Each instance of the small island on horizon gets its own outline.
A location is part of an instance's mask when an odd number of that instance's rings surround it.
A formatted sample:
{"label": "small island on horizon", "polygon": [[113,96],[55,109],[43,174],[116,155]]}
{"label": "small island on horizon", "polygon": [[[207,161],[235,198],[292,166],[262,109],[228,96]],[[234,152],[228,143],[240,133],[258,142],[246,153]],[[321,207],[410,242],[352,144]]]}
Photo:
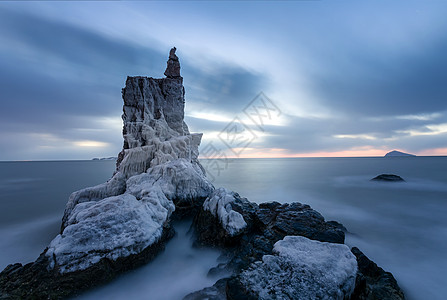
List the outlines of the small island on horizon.
{"label": "small island on horizon", "polygon": [[104,157],[99,158],[97,157],[91,159],[95,161],[100,160],[117,160],[117,157],[116,156],[112,156],[110,157]]}
{"label": "small island on horizon", "polygon": [[395,150],[389,152],[383,157],[414,157],[417,155],[402,152]]}

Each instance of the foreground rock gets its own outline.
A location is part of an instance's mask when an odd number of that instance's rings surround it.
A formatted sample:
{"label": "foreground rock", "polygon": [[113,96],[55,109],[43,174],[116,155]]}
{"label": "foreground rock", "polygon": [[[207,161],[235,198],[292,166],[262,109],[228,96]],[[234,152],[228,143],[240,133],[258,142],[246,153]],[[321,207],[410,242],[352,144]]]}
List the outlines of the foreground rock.
{"label": "foreground rock", "polygon": [[[190,300],[205,299],[341,299],[349,298],[356,299],[388,299],[374,297],[391,293],[399,297],[391,299],[404,299],[403,294],[397,284],[392,276],[376,266],[365,263],[367,259],[363,254],[359,255],[355,247],[351,252],[344,242],[346,228],[334,221],[327,222],[320,214],[306,205],[298,203],[282,204],[273,202],[257,205],[233,192],[218,188],[205,201],[202,209],[196,216],[193,223],[196,230],[198,244],[223,248],[227,261],[210,270],[211,274],[225,271],[232,272],[231,276],[217,281],[215,285],[187,295],[184,299]],[[369,272],[376,274],[379,269],[384,273],[372,276]]]}
{"label": "foreground rock", "polygon": [[112,178],[106,183],[74,192],[70,197],[63,216],[60,234],[55,237],[36,262],[24,266],[17,264],[8,266],[0,275],[0,296],[9,299],[43,298],[56,299],[73,295],[98,284],[107,282],[118,274],[136,267],[147,262],[163,249],[166,242],[173,234],[170,223],[174,210],[177,216],[192,214],[200,208],[205,198],[214,191],[214,187],[206,178],[204,170],[198,160],[198,149],[202,134],[190,134],[184,119],[184,91],[179,62],[173,48],[170,55],[166,72],[168,77],[161,79],[142,77],[128,77],[123,92],[123,128],[124,146],[118,157],[116,171]]}
{"label": "foreground rock", "polygon": [[392,274],[383,270],[365,256],[358,248],[354,247],[351,250],[357,259],[358,265],[358,272],[356,280],[356,286],[354,292],[351,297],[352,300],[381,299],[397,300],[405,298],[402,290],[401,290]]}
{"label": "foreground rock", "polygon": [[241,288],[238,292],[239,296],[242,293],[247,294],[247,298],[266,299],[341,299],[348,298],[354,290],[357,271],[357,260],[346,245],[331,243],[323,243],[299,236],[288,236],[274,244],[273,255],[264,255],[262,260],[254,263],[235,278],[236,284]]}
{"label": "foreground rock", "polygon": [[0,275],[0,299],[65,299],[84,291],[108,282],[115,278],[117,274],[131,270],[148,263],[159,253],[164,249],[166,241],[170,239],[174,234],[173,230],[169,227],[165,227],[159,240],[146,248],[137,254],[132,254],[112,260],[107,258],[103,258],[85,269],[68,272],[61,272],[56,268],[49,268],[51,261],[44,251],[35,262],[24,265],[20,264],[9,265]]}
{"label": "foreground rock", "polygon": [[405,180],[399,176],[398,175],[390,174],[382,174],[377,176],[370,180],[375,181],[393,182],[404,182]]}

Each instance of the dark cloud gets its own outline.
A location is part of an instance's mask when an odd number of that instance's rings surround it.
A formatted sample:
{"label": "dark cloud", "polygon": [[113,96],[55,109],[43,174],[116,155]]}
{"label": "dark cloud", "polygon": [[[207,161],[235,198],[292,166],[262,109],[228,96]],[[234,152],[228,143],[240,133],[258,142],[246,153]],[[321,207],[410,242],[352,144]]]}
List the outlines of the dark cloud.
{"label": "dark cloud", "polygon": [[[447,96],[447,56],[447,39],[445,34],[443,39],[430,44],[416,45],[417,49],[402,49],[399,53],[389,54],[352,45],[348,48],[343,48],[332,55],[319,57],[320,64],[324,65],[320,72],[311,75],[311,82],[313,86],[313,91],[324,105],[331,108],[336,112],[340,112],[362,116],[387,115],[397,115],[435,112],[447,109],[447,104],[445,100]],[[338,47],[335,43],[332,47]]]}
{"label": "dark cloud", "polygon": [[[2,9],[0,13],[0,91],[1,104],[0,115],[0,124],[2,131],[18,137],[27,133],[41,133],[50,134],[63,140],[89,139],[117,144],[121,148],[121,131],[111,133],[104,128],[107,133],[93,131],[100,126],[96,121],[102,117],[119,118],[122,105],[121,92],[126,76],[150,74],[155,77],[161,77],[165,68],[168,50],[164,53],[126,41],[112,38],[84,28],[26,13]],[[201,106],[230,111],[239,107],[238,102],[244,103],[256,94],[258,77],[237,67],[227,67],[217,68],[215,73],[206,75],[195,67],[182,62],[182,70],[187,91],[186,97],[190,105],[197,103],[196,107]],[[23,140],[19,142],[3,139],[1,159],[28,159],[34,150],[29,138],[28,156],[17,152],[14,148],[23,148]],[[69,158],[78,150],[74,149],[72,154],[61,148]]]}
{"label": "dark cloud", "polygon": [[194,132],[213,131],[219,132],[221,131],[227,126],[228,122],[219,121],[215,121],[207,119],[197,118],[189,116],[185,116],[185,121],[188,125],[190,132]]}
{"label": "dark cloud", "polygon": [[220,69],[214,74],[208,74],[195,70],[189,74],[185,82],[186,88],[186,95],[187,101],[193,101],[197,107],[200,106],[205,110],[212,111],[220,111],[229,115],[235,115],[243,110],[244,108],[265,86],[266,78],[260,75],[251,73],[240,68],[226,66]]}
{"label": "dark cloud", "polygon": [[156,66],[162,69],[163,55],[153,50],[145,48],[138,49],[119,40],[114,40],[86,30],[65,24],[11,11],[0,11],[0,29],[3,46],[9,53],[0,57],[0,86],[2,107],[0,115],[3,122],[37,124],[35,128],[49,129],[59,127],[73,126],[69,118],[80,116],[116,115],[121,109],[120,89],[123,85],[127,74],[138,73],[146,73]]}

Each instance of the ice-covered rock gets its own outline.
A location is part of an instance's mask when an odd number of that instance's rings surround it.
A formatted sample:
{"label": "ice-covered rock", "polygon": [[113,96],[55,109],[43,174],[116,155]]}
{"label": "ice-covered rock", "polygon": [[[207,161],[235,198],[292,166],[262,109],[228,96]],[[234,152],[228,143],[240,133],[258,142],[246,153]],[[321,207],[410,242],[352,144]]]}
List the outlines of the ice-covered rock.
{"label": "ice-covered rock", "polygon": [[238,211],[233,210],[232,205],[236,200],[236,193],[227,190],[223,188],[219,188],[214,191],[205,201],[203,205],[203,209],[210,212],[214,216],[218,218],[222,226],[227,232],[231,236],[236,235],[242,231],[247,225],[242,215]]}
{"label": "ice-covered rock", "polygon": [[246,290],[259,299],[339,299],[348,298],[354,290],[357,271],[357,260],[346,245],[315,241],[301,236],[286,236],[284,239],[275,243],[273,251],[275,255],[265,255],[261,261],[255,263],[247,270],[241,273],[239,279]]}
{"label": "ice-covered rock", "polygon": [[115,174],[112,178],[105,183],[92,187],[90,187],[74,192],[71,194],[67,203],[62,221],[61,232],[63,231],[67,224],[66,224],[68,219],[71,215],[73,210],[78,204],[86,202],[97,201],[106,198],[119,195],[124,193],[126,189],[126,182],[125,178],[123,174],[119,172]]}
{"label": "ice-covered rock", "polygon": [[162,234],[163,226],[174,209],[173,203],[166,198],[159,187],[155,186],[141,194],[141,200],[129,193],[100,200],[80,203],[74,209],[62,234],[59,234],[50,244],[46,255],[50,258],[50,268],[56,267],[62,273],[70,272],[85,269],[105,258],[112,260],[138,253],[159,240]]}
{"label": "ice-covered rock", "polygon": [[195,164],[183,158],[175,160],[150,168],[146,174],[141,174],[142,178],[147,175],[153,179],[155,183],[159,185],[168,199],[178,202],[186,201],[199,198],[205,198],[213,192],[214,188],[206,178],[198,164]]}

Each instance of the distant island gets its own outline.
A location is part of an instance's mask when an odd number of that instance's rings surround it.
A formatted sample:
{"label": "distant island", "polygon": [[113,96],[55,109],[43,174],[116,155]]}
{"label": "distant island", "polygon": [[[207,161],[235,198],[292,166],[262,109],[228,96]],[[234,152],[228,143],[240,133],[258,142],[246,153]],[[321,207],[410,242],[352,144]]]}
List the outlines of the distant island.
{"label": "distant island", "polygon": [[406,153],[394,150],[392,151],[387,153],[384,157],[396,157],[398,156],[403,157],[401,156],[409,157],[413,157],[417,155],[415,155]]}
{"label": "distant island", "polygon": [[117,160],[117,157],[105,157],[103,158],[94,158],[91,160]]}

